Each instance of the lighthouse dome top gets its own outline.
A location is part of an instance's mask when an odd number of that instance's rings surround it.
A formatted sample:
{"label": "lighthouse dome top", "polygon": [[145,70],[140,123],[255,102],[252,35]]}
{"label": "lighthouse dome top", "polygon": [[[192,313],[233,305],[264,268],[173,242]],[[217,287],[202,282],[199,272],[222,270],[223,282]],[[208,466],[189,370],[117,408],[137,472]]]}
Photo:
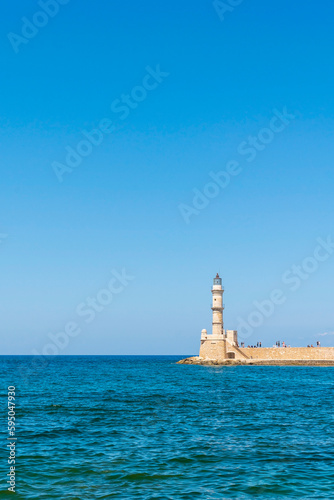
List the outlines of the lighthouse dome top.
{"label": "lighthouse dome top", "polygon": [[222,283],[222,282],[221,278],[220,278],[218,273],[217,272],[215,279],[214,277],[213,284],[216,285],[221,285]]}

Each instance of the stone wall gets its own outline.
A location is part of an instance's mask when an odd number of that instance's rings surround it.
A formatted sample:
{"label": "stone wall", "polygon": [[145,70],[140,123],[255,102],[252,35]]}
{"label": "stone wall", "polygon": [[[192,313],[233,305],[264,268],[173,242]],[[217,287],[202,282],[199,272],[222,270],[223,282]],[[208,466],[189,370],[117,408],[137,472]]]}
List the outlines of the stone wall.
{"label": "stone wall", "polygon": [[292,347],[288,348],[239,348],[232,346],[229,342],[224,339],[210,339],[206,340],[201,340],[200,352],[199,354],[202,359],[223,360],[228,359],[243,360],[250,359],[259,360],[334,360],[334,347],[318,347],[310,348],[304,347],[296,348]]}
{"label": "stone wall", "polygon": [[202,339],[201,344],[199,356],[205,359],[215,359],[221,360],[228,359],[243,360],[248,357],[242,352],[243,350],[231,345],[229,341],[225,339],[210,339],[206,340]]}
{"label": "stone wall", "polygon": [[240,348],[240,351],[244,353],[249,359],[274,360],[334,360],[334,347],[315,347],[311,348],[303,347],[296,348],[292,347],[282,348]]}
{"label": "stone wall", "polygon": [[226,344],[225,340],[201,340],[200,352],[199,354],[201,358],[208,359],[226,359]]}

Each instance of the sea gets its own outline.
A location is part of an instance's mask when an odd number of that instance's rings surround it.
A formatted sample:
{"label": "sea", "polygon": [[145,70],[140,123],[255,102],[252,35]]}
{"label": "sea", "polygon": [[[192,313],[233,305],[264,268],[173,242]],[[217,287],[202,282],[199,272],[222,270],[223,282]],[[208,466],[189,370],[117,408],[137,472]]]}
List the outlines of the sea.
{"label": "sea", "polygon": [[[145,500],[248,499],[334,499],[334,430],[333,425],[334,367],[203,366],[176,364],[184,356],[51,356],[43,358],[24,356],[0,356],[1,402],[1,487],[0,498],[89,500],[94,499]],[[8,386],[15,392],[15,422],[15,493],[8,491],[9,444],[14,442],[8,435]]]}

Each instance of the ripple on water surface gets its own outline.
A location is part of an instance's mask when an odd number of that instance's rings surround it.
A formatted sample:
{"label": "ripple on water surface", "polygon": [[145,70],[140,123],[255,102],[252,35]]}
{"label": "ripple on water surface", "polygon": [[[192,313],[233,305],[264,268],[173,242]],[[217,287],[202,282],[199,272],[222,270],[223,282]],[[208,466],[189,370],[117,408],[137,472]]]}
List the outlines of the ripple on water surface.
{"label": "ripple on water surface", "polygon": [[[17,498],[30,499],[42,498],[91,499],[95,498],[138,499],[286,499],[291,498],[314,499],[333,499],[334,455],[333,411],[334,369],[319,367],[210,367],[175,364],[179,357],[55,357],[38,373],[24,380],[22,366],[31,363],[30,357],[0,357],[0,376],[3,388],[13,384],[17,387]],[[2,478],[8,473],[5,458],[1,464]],[[9,498],[3,486],[0,498]]]}

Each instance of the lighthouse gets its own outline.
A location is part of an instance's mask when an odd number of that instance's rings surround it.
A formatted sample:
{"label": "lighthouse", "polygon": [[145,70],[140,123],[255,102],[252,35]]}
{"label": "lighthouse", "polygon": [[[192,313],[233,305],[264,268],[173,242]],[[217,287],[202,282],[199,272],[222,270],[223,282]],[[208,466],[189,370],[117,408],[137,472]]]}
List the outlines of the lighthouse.
{"label": "lighthouse", "polygon": [[223,313],[224,309],[223,298],[224,289],[222,285],[222,280],[217,272],[216,276],[213,280],[213,285],[211,290],[212,296],[212,334],[208,334],[206,329],[203,329],[201,333],[201,338],[200,357],[207,359],[226,359],[230,358],[237,359],[244,356],[238,348],[238,338],[236,330],[224,330]]}
{"label": "lighthouse", "polygon": [[217,274],[213,281],[212,292],[212,334],[216,337],[223,336],[223,308],[224,310],[223,301],[223,294],[224,290],[222,286],[222,280],[217,272]]}

